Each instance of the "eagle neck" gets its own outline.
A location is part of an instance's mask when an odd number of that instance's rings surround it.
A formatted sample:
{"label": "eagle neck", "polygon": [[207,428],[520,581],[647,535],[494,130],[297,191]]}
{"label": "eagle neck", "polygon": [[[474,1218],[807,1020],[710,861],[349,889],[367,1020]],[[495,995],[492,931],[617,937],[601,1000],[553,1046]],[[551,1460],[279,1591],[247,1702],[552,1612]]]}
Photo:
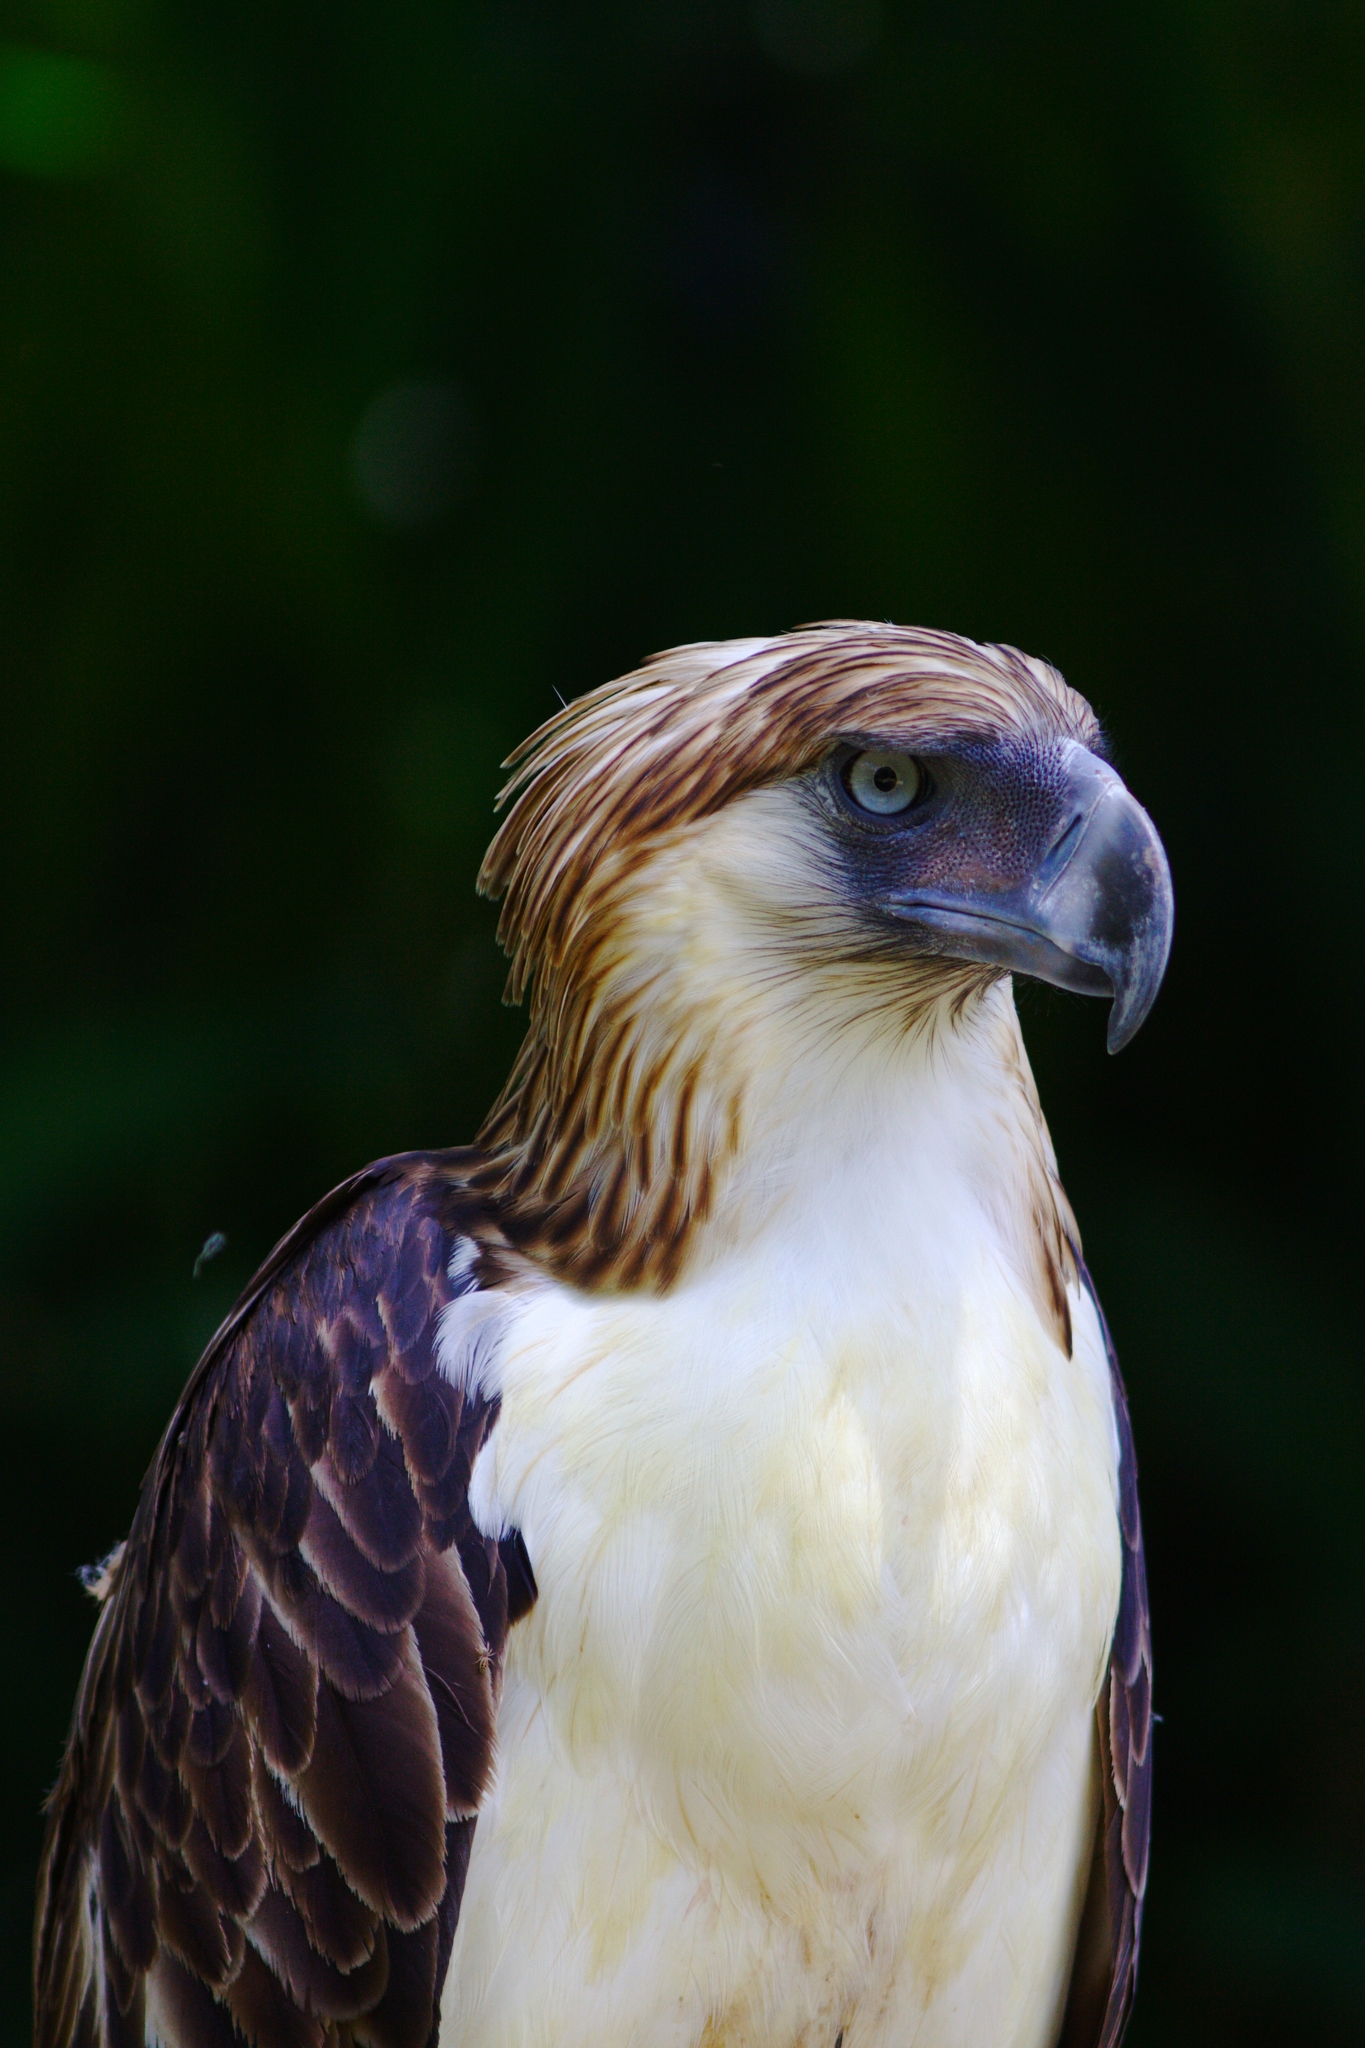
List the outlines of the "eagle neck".
{"label": "eagle neck", "polygon": [[1073,1230],[1021,1040],[1009,984],[931,963],[921,989],[899,979],[891,1002],[884,972],[868,973],[864,988],[848,966],[832,974],[767,974],[760,963],[722,988],[699,989],[701,977],[665,971],[656,960],[644,988],[618,975],[537,1010],[508,1087],[480,1135],[486,1163],[480,1174],[511,1243],[555,1277],[589,1289],[667,1291],[684,1275],[751,1245],[835,1178],[853,1201],[875,1203],[887,1145],[928,1143],[931,1131],[959,1131],[967,1164],[1037,1305],[1068,1349],[1067,1284],[1074,1277]]}

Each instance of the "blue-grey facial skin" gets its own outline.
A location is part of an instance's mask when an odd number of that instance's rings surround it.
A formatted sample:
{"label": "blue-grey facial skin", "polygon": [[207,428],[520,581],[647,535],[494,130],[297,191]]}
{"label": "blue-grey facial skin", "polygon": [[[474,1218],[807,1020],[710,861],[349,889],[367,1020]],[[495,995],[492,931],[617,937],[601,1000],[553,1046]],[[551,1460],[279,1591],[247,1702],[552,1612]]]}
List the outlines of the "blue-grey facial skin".
{"label": "blue-grey facial skin", "polygon": [[949,746],[916,748],[911,756],[920,779],[914,799],[905,810],[883,815],[863,809],[851,792],[851,768],[863,751],[895,751],[895,741],[868,735],[837,746],[814,778],[814,793],[836,837],[851,892],[865,918],[884,940],[893,933],[916,955],[969,961],[1038,979],[1077,992],[1113,998],[1107,1038],[1111,1053],[1128,1042],[1149,1012],[1164,974],[1173,929],[1174,902],[1167,858],[1152,822],[1108,764],[1072,740],[955,739]]}

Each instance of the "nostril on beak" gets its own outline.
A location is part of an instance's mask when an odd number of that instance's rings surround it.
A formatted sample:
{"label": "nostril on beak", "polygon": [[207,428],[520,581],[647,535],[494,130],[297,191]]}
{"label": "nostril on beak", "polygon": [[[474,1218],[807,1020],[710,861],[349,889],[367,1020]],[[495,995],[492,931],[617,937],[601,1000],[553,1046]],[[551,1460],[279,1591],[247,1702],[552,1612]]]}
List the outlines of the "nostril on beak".
{"label": "nostril on beak", "polygon": [[1070,856],[1084,821],[1085,813],[1079,808],[1074,811],[1050,846],[1040,866],[1040,873],[1052,878]]}

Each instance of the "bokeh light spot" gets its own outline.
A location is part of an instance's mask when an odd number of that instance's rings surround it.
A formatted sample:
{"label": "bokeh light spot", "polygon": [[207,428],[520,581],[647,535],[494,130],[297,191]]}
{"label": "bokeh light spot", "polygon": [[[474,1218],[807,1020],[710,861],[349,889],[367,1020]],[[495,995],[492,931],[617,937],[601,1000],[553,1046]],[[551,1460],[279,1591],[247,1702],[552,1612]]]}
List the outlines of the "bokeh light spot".
{"label": "bokeh light spot", "polygon": [[108,67],[81,59],[10,47],[0,50],[0,164],[32,176],[71,176],[101,169],[113,159],[125,122],[125,101],[120,83]]}

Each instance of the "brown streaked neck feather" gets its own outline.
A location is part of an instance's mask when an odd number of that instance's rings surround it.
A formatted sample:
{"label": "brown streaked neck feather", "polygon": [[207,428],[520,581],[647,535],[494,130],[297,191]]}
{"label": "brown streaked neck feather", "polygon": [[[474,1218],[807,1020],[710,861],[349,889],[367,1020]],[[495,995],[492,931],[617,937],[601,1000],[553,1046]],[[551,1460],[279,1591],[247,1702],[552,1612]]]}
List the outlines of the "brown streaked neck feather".
{"label": "brown streaked neck feather", "polygon": [[[1090,710],[1046,664],[939,633],[838,623],[762,642],[679,649],[565,708],[516,756],[512,808],[487,855],[480,887],[505,899],[499,935],[512,960],[509,1000],[530,994],[530,1029],[508,1085],[481,1132],[480,1186],[495,1198],[508,1239],[535,1260],[578,1285],[665,1288],[680,1274],[704,1222],[717,1223],[742,1148],[755,1080],[786,1056],[783,1030],[837,1040],[847,1019],[884,1036],[958,1027],[992,977],[948,962],[880,959],[874,944],[850,951],[847,905],[836,905],[797,831],[765,799],[820,760],[838,732],[934,733],[1048,729],[1094,740]],[[1046,1132],[1035,1146],[1039,1240],[1064,1241],[1051,1195]],[[767,863],[767,897],[741,904],[745,878]],[[774,845],[792,857],[779,877]]]}
{"label": "brown streaked neck feather", "polygon": [[[700,1005],[691,1021],[678,1009],[657,1038],[614,1012],[608,993],[595,1024],[579,1015],[572,1030],[573,1064],[560,1069],[555,1046],[532,1033],[481,1138],[486,1152],[475,1181],[492,1198],[507,1239],[536,1264],[581,1287],[666,1291],[693,1262],[746,1239],[761,1216],[748,1205],[766,1177],[751,1155],[772,1145],[774,1110],[786,1088],[780,1053],[746,1015],[742,994],[726,1006]],[[842,1073],[880,1038],[894,1066],[894,1042],[969,1037],[989,1075],[999,1133],[990,1182],[977,1190],[1041,1320],[1068,1355],[1073,1341],[1067,1291],[1076,1287],[1079,1242],[1007,993],[987,1003],[985,976],[962,968],[946,992],[940,974],[900,990],[899,1010],[865,1008],[859,1046],[834,1024],[823,1040],[834,1100]],[[592,1007],[582,994],[565,1014]]]}
{"label": "brown streaked neck feather", "polygon": [[733,1013],[716,1002],[716,989],[696,985],[650,927],[647,910],[662,889],[659,858],[617,856],[614,886],[596,890],[596,915],[575,950],[533,988],[531,1027],[506,1087],[478,1137],[488,1157],[479,1182],[493,1196],[510,1242],[540,1263],[580,1286],[667,1288],[681,1270],[691,1238],[712,1210],[718,1176],[740,1149],[748,1074]]}
{"label": "brown streaked neck feather", "polygon": [[[682,832],[656,852],[579,958],[580,972],[545,997],[506,1091],[484,1128],[477,1184],[491,1196],[509,1241],[537,1264],[580,1286],[666,1290],[691,1265],[748,1240],[795,1173],[820,1176],[840,1146],[841,1102],[855,1119],[870,1094],[885,1094],[888,1113],[964,1058],[979,1081],[981,1112],[993,1133],[977,1188],[1040,1315],[1070,1350],[1067,1288],[1075,1283],[1074,1234],[1008,993],[980,969],[935,961],[816,960],[779,946],[764,958],[742,926],[726,934],[723,908],[697,879],[694,834]],[[666,908],[682,889],[672,869],[689,873],[690,938],[678,941]]]}

